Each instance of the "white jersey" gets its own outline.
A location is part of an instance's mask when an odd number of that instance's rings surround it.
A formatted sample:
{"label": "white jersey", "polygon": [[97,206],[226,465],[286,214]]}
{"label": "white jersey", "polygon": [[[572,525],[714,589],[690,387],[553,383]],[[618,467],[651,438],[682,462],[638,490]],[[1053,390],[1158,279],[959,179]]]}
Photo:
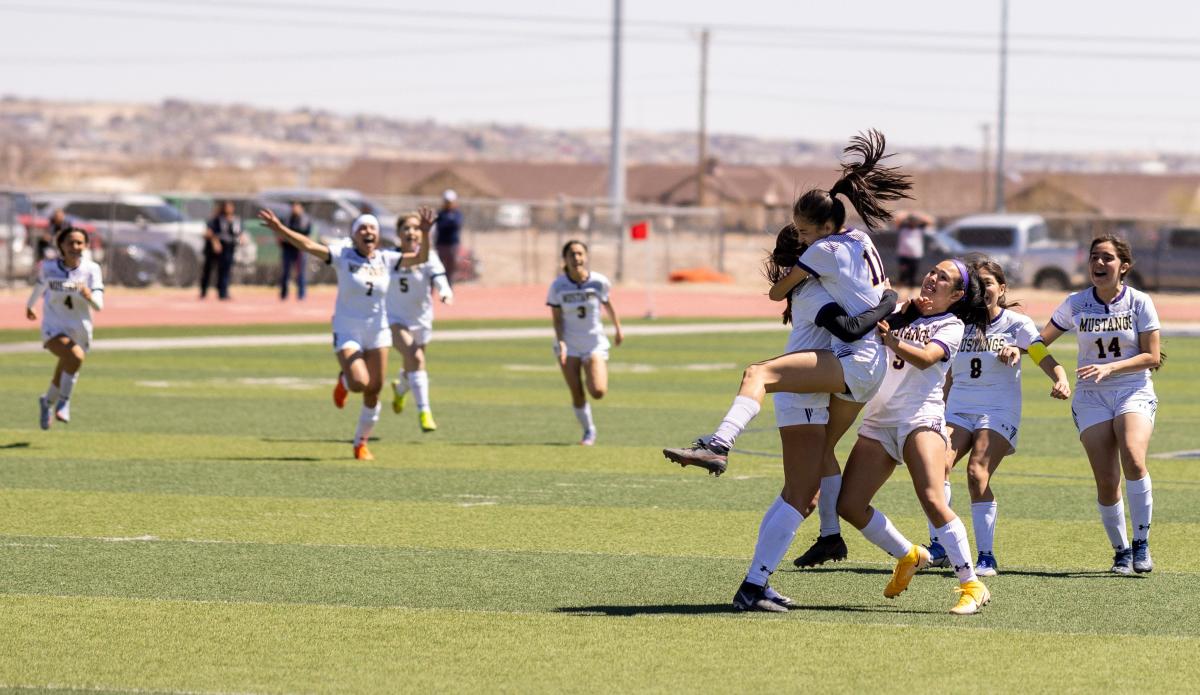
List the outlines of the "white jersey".
{"label": "white jersey", "polygon": [[431,253],[427,262],[409,267],[393,264],[389,267],[391,274],[386,307],[389,324],[398,324],[407,327],[419,327],[431,328],[433,320],[433,302],[431,292],[435,279],[446,275],[445,268],[436,253]]}
{"label": "white jersey", "polygon": [[[832,336],[826,329],[816,326],[813,322],[818,312],[827,304],[834,303],[833,299],[814,277],[802,282],[792,290],[792,329],[787,341],[786,352],[817,349],[830,350]],[[794,408],[828,407],[829,394],[792,394],[776,393],[775,398],[777,410],[782,401]]]}
{"label": "white jersey", "polygon": [[563,320],[563,339],[569,348],[576,346],[590,346],[607,342],[601,320],[601,305],[608,302],[611,285],[605,275],[592,271],[582,283],[573,282],[565,273],[557,277],[550,286],[546,302],[548,306],[561,308]]}
{"label": "white jersey", "polygon": [[997,359],[998,350],[1011,345],[1026,351],[1039,336],[1035,323],[1028,316],[1002,308],[1000,314],[989,323],[985,333],[981,333],[973,326],[966,328],[962,343],[952,363],[953,382],[947,400],[947,413],[982,413],[1000,410],[1020,415],[1022,399],[1021,384],[1021,360],[1011,367]]}
{"label": "white jersey", "polygon": [[[1076,331],[1078,343],[1078,367],[1095,364],[1104,364],[1127,359],[1141,353],[1138,334],[1160,329],[1159,318],[1150,297],[1137,289],[1125,286],[1109,305],[1099,299],[1094,288],[1072,294],[1055,311],[1051,319],[1052,325],[1065,332]],[[1076,391],[1113,390],[1146,386],[1152,383],[1149,368],[1137,372],[1107,377],[1098,384],[1091,380],[1079,380],[1076,385]]]}
{"label": "white jersey", "polygon": [[90,334],[92,328],[91,305],[80,295],[80,288],[87,287],[97,303],[101,302],[104,288],[100,266],[92,260],[82,259],[77,268],[71,269],[64,265],[60,259],[47,259],[40,265],[35,293],[44,291],[42,326],[62,330],[77,327],[83,328]]}
{"label": "white jersey", "polygon": [[[849,229],[844,232],[830,235],[810,246],[801,256],[797,265],[817,278],[829,294],[849,316],[855,316],[873,308],[879,304],[887,279],[878,253],[869,235],[854,229]],[[841,360],[874,346],[862,346],[862,341],[877,342],[878,338],[873,331],[857,341],[849,344],[834,337],[831,347]]]}
{"label": "white jersey", "polygon": [[876,426],[897,427],[923,416],[936,414],[940,417],[944,413],[943,390],[946,375],[963,339],[964,325],[960,319],[947,312],[937,315],[920,317],[911,324],[892,332],[900,341],[919,348],[935,343],[941,346],[945,352],[943,359],[926,369],[919,369],[897,356],[891,348],[887,349],[888,367],[880,389],[867,405],[864,414],[864,422],[869,421]]}
{"label": "white jersey", "polygon": [[329,263],[336,272],[338,288],[333,319],[336,331],[339,324],[346,326],[353,324],[374,324],[385,325],[385,307],[391,267],[398,263],[402,256],[397,250],[377,250],[370,258],[362,257],[349,239],[333,241],[328,245],[330,256]]}

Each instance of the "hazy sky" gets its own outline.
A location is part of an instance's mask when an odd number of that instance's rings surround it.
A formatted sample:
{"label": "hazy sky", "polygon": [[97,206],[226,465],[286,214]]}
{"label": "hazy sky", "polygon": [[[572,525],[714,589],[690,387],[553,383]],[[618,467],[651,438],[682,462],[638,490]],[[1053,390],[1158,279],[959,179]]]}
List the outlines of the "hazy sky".
{"label": "hazy sky", "polygon": [[[459,123],[504,122],[563,128],[608,128],[612,0],[447,0],[411,2],[304,0],[284,4],[278,0],[0,0],[0,94],[70,99],[156,101],[168,96],[289,108],[303,106]],[[880,127],[899,148],[906,144],[980,146],[981,124],[996,122],[1000,0],[811,2],[795,0],[626,0],[625,123],[632,130],[692,130],[696,127],[700,26],[711,26],[709,131],[838,141],[863,127]],[[1009,147],[1030,150],[1151,150],[1200,152],[1200,5],[1182,0],[1144,0],[1138,3],[1049,0],[1010,1]]]}

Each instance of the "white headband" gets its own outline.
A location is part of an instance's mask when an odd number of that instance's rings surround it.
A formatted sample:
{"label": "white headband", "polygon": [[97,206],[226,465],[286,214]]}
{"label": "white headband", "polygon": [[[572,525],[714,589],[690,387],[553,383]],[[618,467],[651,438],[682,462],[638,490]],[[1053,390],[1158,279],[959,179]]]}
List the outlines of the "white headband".
{"label": "white headband", "polygon": [[374,225],[377,231],[377,233],[380,228],[379,222],[375,215],[371,214],[362,214],[353,221],[351,229],[351,234],[355,234],[364,226],[369,223]]}

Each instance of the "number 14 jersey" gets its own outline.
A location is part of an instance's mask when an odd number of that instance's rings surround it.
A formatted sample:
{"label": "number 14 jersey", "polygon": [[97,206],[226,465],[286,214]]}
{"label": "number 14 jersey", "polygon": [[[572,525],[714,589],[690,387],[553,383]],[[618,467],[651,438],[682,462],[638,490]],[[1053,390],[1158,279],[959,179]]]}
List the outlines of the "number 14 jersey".
{"label": "number 14 jersey", "polygon": [[[1051,318],[1052,325],[1065,332],[1076,331],[1078,343],[1078,367],[1121,361],[1140,354],[1139,334],[1160,329],[1159,317],[1149,295],[1126,285],[1110,304],[1106,304],[1099,299],[1094,288],[1072,294],[1060,305]],[[1076,385],[1076,391],[1111,390],[1140,387],[1151,383],[1149,368],[1132,373],[1109,376],[1097,384],[1091,380],[1079,380]]]}
{"label": "number 14 jersey", "polygon": [[985,334],[973,326],[967,327],[963,340],[953,363],[951,372],[953,381],[947,401],[947,413],[985,413],[1000,410],[1014,413],[1019,417],[1021,410],[1021,360],[1013,368],[999,360],[996,355],[1000,349],[1011,345],[1026,351],[1039,336],[1034,322],[1027,316],[1003,308],[1000,314],[988,324]]}

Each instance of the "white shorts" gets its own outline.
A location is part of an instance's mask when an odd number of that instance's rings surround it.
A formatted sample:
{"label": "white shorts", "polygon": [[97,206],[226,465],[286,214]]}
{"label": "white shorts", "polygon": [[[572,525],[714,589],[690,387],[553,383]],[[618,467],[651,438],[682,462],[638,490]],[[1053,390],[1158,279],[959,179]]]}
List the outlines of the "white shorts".
{"label": "white shorts", "polygon": [[839,347],[841,354],[838,358],[842,366],[847,392],[834,395],[845,400],[860,403],[866,403],[877,393],[887,372],[887,357],[886,350],[880,343],[870,340],[862,340],[850,346]]}
{"label": "white shorts", "polygon": [[418,324],[414,325],[406,325],[401,322],[390,322],[389,326],[401,328],[409,333],[412,337],[414,344],[418,346],[423,346],[427,345],[431,342],[433,333],[432,326]]}
{"label": "white shorts", "polygon": [[1113,419],[1127,413],[1139,413],[1154,423],[1157,406],[1157,398],[1152,385],[1148,385],[1109,390],[1077,390],[1074,395],[1071,408],[1076,427],[1080,434],[1090,427]]}
{"label": "white shorts", "polygon": [[946,414],[946,423],[955,427],[972,433],[985,429],[993,431],[1004,437],[1009,443],[1008,455],[1015,454],[1018,436],[1019,415],[1012,413],[997,410],[983,413],[969,413],[959,412]]}
{"label": "white shorts", "polygon": [[879,426],[869,421],[864,420],[858,432],[859,436],[880,442],[890,457],[898,464],[903,463],[903,449],[909,435],[915,431],[922,428],[934,431],[941,435],[948,450],[950,443],[946,431],[944,418],[940,415],[919,415],[911,421],[897,426]]}
{"label": "white shorts", "polygon": [[[610,344],[606,337],[601,337],[600,340],[594,341],[584,344],[574,344],[570,342],[566,343],[568,357],[574,357],[579,358],[586,362],[597,358],[607,362],[609,356],[608,352]],[[557,341],[552,348],[557,359],[559,355],[559,349]]]}
{"label": "white shorts", "polygon": [[369,323],[359,322],[357,326],[352,322],[340,322],[335,320],[333,327],[333,344],[335,352],[340,352],[346,349],[353,349],[357,351],[364,351],[383,348],[390,348],[392,344],[392,336],[389,328],[373,321]]}
{"label": "white shorts", "polygon": [[92,326],[81,322],[63,323],[52,321],[43,321],[42,328],[42,336],[43,344],[58,335],[63,335],[69,338],[78,345],[87,353],[93,336]]}
{"label": "white shorts", "polygon": [[797,425],[825,425],[829,422],[828,394],[809,394],[773,393],[776,422],[778,428]]}

